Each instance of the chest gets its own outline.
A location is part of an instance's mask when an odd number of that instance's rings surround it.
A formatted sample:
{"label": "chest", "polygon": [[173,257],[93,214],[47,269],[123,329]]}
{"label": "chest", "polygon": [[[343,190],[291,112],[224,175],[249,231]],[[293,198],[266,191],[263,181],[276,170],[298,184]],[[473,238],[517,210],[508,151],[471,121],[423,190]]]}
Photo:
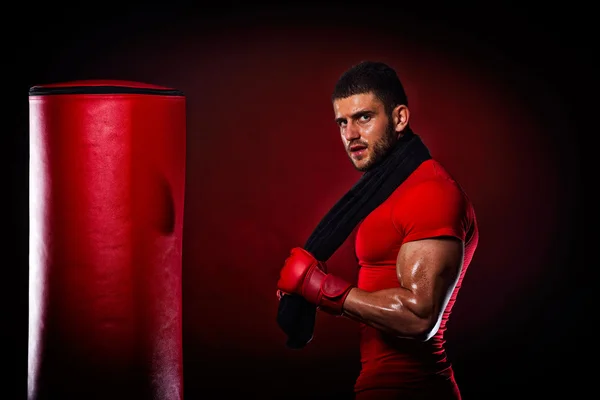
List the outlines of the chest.
{"label": "chest", "polygon": [[358,260],[361,267],[390,265],[395,266],[397,255],[404,237],[403,233],[394,223],[392,216],[393,206],[393,202],[384,202],[364,219],[358,228],[355,241],[355,249]]}

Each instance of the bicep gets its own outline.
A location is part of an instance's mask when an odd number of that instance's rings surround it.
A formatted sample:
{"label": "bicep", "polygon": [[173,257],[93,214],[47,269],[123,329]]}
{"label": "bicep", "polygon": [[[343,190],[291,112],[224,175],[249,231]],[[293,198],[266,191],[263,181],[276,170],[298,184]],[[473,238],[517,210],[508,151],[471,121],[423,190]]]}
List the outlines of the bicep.
{"label": "bicep", "polygon": [[412,293],[412,309],[423,318],[436,317],[443,311],[451,293],[455,286],[462,267],[464,255],[464,243],[456,237],[437,237],[403,243],[401,247],[397,259],[397,275],[401,286]]}

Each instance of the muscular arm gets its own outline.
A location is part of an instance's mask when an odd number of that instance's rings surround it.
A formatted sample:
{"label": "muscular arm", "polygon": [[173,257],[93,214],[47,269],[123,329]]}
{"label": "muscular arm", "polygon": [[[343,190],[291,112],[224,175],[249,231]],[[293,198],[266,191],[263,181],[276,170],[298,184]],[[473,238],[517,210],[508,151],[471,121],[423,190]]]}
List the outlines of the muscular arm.
{"label": "muscular arm", "polygon": [[458,279],[462,266],[464,254],[464,243],[455,238],[446,237],[420,240],[404,243],[400,249],[396,263],[397,276],[401,287],[370,292],[355,288],[350,291],[343,305],[344,314],[353,319],[400,337],[412,338],[425,341],[431,338],[437,332],[443,312]]}

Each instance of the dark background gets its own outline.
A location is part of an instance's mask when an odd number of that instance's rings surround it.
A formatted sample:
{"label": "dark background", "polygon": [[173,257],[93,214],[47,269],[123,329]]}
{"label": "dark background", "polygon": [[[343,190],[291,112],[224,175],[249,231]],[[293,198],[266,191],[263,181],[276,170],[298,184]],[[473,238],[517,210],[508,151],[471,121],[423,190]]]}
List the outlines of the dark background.
{"label": "dark background", "polygon": [[[589,374],[579,359],[587,353],[591,280],[586,275],[586,200],[583,193],[589,135],[598,130],[590,124],[596,86],[592,62],[591,13],[571,1],[560,8],[529,7],[434,7],[369,2],[361,5],[266,7],[223,2],[214,8],[179,8],[175,5],[127,7],[96,3],[62,8],[56,4],[4,11],[3,56],[6,85],[3,142],[6,215],[3,273],[3,390],[9,399],[25,399],[27,378],[28,266],[28,90],[31,85],[81,79],[125,79],[174,87],[186,93],[188,104],[187,176],[183,247],[184,371],[185,399],[213,398],[210,394],[258,394],[259,398],[289,398],[290,392],[310,399],[348,395],[358,370],[357,333],[354,322],[318,315],[315,340],[301,352],[288,350],[274,320],[277,307],[274,291],[278,270],[290,247],[301,245],[321,217],[358,177],[342,150],[328,96],[341,71],[362,59],[379,59],[395,66],[408,91],[414,129],[467,190],[476,207],[481,231],[480,245],[464,283],[447,332],[447,348],[465,399],[483,399],[495,394],[511,399],[519,391],[564,390],[579,394],[590,387]],[[350,240],[331,258],[331,270],[352,280],[356,275]]]}

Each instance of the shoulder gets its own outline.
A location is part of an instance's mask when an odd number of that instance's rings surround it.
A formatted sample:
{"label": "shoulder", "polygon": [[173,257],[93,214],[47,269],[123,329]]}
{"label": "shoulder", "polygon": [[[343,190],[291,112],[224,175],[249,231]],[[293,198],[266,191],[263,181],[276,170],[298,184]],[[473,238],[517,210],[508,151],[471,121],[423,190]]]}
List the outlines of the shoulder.
{"label": "shoulder", "polygon": [[420,174],[411,180],[408,184],[396,198],[392,208],[392,219],[396,229],[404,234],[407,239],[412,239],[443,235],[441,234],[456,236],[462,239],[466,238],[466,233],[470,228],[474,212],[471,204],[465,192],[457,182],[434,162],[430,162],[424,166],[427,171],[414,171]]}
{"label": "shoulder", "polygon": [[453,202],[468,203],[467,197],[460,185],[440,163],[434,160],[428,160],[421,165],[406,182],[406,186],[402,189],[401,196],[398,197],[398,203],[414,202],[419,203],[451,203]]}
{"label": "shoulder", "polygon": [[425,218],[430,219],[434,217],[440,217],[444,215],[448,218],[458,219],[470,213],[471,205],[465,193],[455,181],[439,177],[421,181],[407,188],[405,192],[394,201],[393,213],[396,218],[412,220],[419,218]]}

